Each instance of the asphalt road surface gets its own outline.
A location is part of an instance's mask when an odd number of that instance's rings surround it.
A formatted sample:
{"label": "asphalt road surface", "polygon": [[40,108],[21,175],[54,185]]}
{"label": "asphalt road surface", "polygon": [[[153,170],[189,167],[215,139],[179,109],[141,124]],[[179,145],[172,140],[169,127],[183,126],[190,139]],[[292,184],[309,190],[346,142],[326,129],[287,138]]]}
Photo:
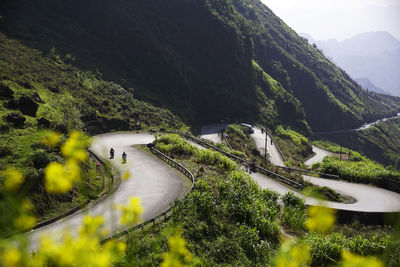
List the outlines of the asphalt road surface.
{"label": "asphalt road surface", "polygon": [[[251,176],[261,188],[267,188],[276,191],[280,194],[284,194],[289,191],[305,199],[306,204],[310,205],[325,206],[341,210],[365,212],[400,212],[400,194],[384,189],[375,187],[370,185],[352,183],[344,181],[319,178],[307,176],[302,176],[307,180],[316,185],[329,187],[340,194],[354,198],[357,202],[349,204],[327,201],[318,200],[310,197],[306,197],[300,193],[295,191],[267,176],[259,173],[252,173]],[[268,136],[267,150],[270,155],[272,164],[284,167],[284,163],[275,144],[271,146],[270,136]],[[265,133],[262,133],[260,127],[254,127],[255,132],[252,137],[258,149],[263,153],[265,145]],[[321,161],[325,156],[332,155],[332,153],[313,146],[313,151],[317,154],[304,163],[310,165],[315,162]],[[217,143],[222,141],[215,137],[221,126],[211,126],[202,127],[207,130],[202,137],[211,140],[215,139]],[[215,131],[213,135],[213,130]]]}
{"label": "asphalt road surface", "polygon": [[310,166],[315,163],[318,162],[322,162],[323,158],[324,158],[327,156],[332,156],[334,153],[327,151],[321,149],[315,146],[312,146],[313,150],[313,151],[315,154],[314,156],[304,162],[304,163],[306,166]]}
{"label": "asphalt road surface", "polygon": [[260,151],[261,155],[264,155],[265,147],[265,139],[267,135],[267,150],[270,157],[270,160],[273,165],[278,166],[285,166],[282,158],[277,147],[276,147],[275,143],[271,142],[271,138],[266,132],[262,132],[260,127],[256,126],[254,126],[254,132],[251,136],[258,150]]}
{"label": "asphalt road surface", "polygon": [[[72,235],[76,234],[81,224],[83,217],[87,214],[94,216],[101,215],[106,219],[105,229],[107,229],[112,233],[123,229],[119,224],[119,213],[114,209],[115,205],[127,203],[131,196],[136,196],[140,198],[144,211],[142,215],[142,221],[149,219],[161,213],[169,207],[172,202],[184,194],[188,182],[188,179],[179,172],[153,156],[134,147],[133,145],[150,143],[154,140],[154,136],[146,133],[116,133],[112,134],[99,135],[93,138],[93,143],[91,150],[103,159],[108,159],[110,147],[113,147],[115,151],[115,159],[111,160],[113,167],[121,173],[129,171],[131,175],[131,179],[122,182],[117,190],[110,196],[89,209],[80,211],[74,214],[42,228],[29,232],[28,236],[31,242],[31,250],[36,250],[39,244],[38,240],[41,235],[46,234],[51,236],[56,240],[62,237],[63,230],[68,229]],[[127,153],[127,163],[122,165],[121,156],[124,151]]]}
{"label": "asphalt road surface", "polygon": [[212,142],[217,143],[221,143],[222,141],[220,136],[219,133],[223,131],[227,128],[228,124],[221,123],[219,124],[214,124],[205,126],[201,128],[201,138],[212,141]]}
{"label": "asphalt road surface", "polygon": [[[102,215],[106,220],[105,228],[112,233],[124,229],[118,224],[119,212],[113,208],[119,204],[125,204],[132,195],[140,198],[144,211],[141,219],[144,221],[161,213],[169,207],[172,202],[182,196],[188,186],[188,180],[179,172],[153,156],[134,147],[134,145],[151,143],[155,136],[145,133],[116,133],[100,135],[93,138],[93,143],[91,150],[103,159],[108,159],[111,146],[115,151],[115,159],[111,160],[111,164],[120,174],[128,171],[132,174],[130,179],[122,182],[118,189],[110,196],[97,204],[42,228],[29,232],[27,235],[30,240],[30,250],[37,250],[40,236],[44,234],[50,235],[56,240],[61,238],[64,231],[68,230],[72,235],[76,234],[85,215],[89,214],[93,216]],[[306,196],[305,200],[308,205],[322,205],[337,209],[367,212],[400,212],[400,194],[372,186],[305,176],[305,178],[314,184],[322,186],[327,186],[344,195],[353,197],[358,202],[351,204],[346,204],[327,201],[320,201]],[[267,176],[254,172],[251,176],[262,188],[268,188],[282,194],[291,191],[302,197],[303,195],[290,189]],[[206,127],[202,137],[221,142],[217,133],[227,126],[220,125]],[[264,147],[265,137],[260,128],[255,127],[254,139],[259,149]],[[274,163],[284,164],[275,145],[268,150]],[[315,161],[324,156],[324,151],[316,149]],[[127,163],[122,165],[121,156],[124,150],[127,154]]]}
{"label": "asphalt road surface", "polygon": [[305,180],[307,180],[316,185],[329,187],[339,193],[356,199],[355,203],[348,204],[329,201],[322,201],[310,197],[306,197],[300,193],[295,191],[264,175],[257,173],[252,173],[251,176],[257,183],[263,189],[267,188],[276,191],[280,194],[284,194],[290,191],[291,192],[300,197],[305,199],[305,203],[309,205],[324,206],[340,210],[367,212],[400,212],[400,194],[394,193],[394,192],[368,185],[351,183],[343,181],[339,181],[313,177],[303,176]]}

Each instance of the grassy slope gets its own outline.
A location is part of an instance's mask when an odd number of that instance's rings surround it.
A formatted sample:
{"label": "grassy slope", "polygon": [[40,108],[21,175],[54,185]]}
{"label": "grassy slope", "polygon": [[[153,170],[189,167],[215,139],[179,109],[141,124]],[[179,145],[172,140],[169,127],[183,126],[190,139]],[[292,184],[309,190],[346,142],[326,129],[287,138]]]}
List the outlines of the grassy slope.
{"label": "grassy slope", "polygon": [[[201,262],[203,266],[236,266],[271,265],[271,260],[276,253],[282,237],[280,229],[300,237],[305,237],[305,242],[311,246],[312,266],[326,266],[338,261],[340,257],[340,250],[344,248],[363,255],[376,255],[394,266],[398,263],[398,231],[390,229],[382,229],[375,227],[366,228],[358,225],[353,226],[338,226],[333,234],[323,236],[305,232],[303,223],[307,217],[303,202],[293,194],[286,194],[282,198],[284,204],[283,208],[278,205],[278,195],[268,190],[262,190],[243,173],[232,173],[220,167],[218,160],[212,163],[204,161],[198,166],[196,153],[197,149],[176,136],[165,136],[157,140],[157,146],[183,164],[196,175],[196,182],[193,190],[183,202],[174,204],[172,217],[168,221],[141,231],[134,232],[129,236],[126,257],[116,266],[130,266],[134,265],[153,266],[161,263],[163,255],[167,250],[167,238],[178,229],[182,230],[183,236],[187,241],[187,247]],[[198,170],[200,166],[205,170],[201,176]],[[221,161],[224,156],[215,156]]]}
{"label": "grassy slope", "polygon": [[303,167],[302,164],[306,158],[307,158],[313,154],[311,144],[307,138],[301,134],[289,128],[285,129],[282,126],[278,126],[275,132],[276,136],[276,140],[282,152],[287,160],[286,164],[290,166],[299,167]]}
{"label": "grassy slope", "polygon": [[371,160],[357,152],[347,148],[343,148],[336,144],[322,140],[314,141],[313,144],[323,149],[336,153],[342,153],[342,159],[340,162],[339,156],[331,157],[325,157],[322,163],[317,163],[313,165],[313,168],[318,170],[318,171],[340,175],[341,178],[352,182],[369,184],[369,183],[386,188],[388,180],[400,180],[400,172],[393,169],[387,169],[383,166]]}
{"label": "grassy slope", "polygon": [[335,135],[327,137],[328,139],[362,153],[373,160],[385,165],[390,165],[396,169],[400,169],[400,162],[399,158],[400,152],[400,119],[390,120],[391,121],[382,122],[366,130],[359,131],[352,133],[348,133],[341,135]]}
{"label": "grassy slope", "polygon": [[[12,166],[22,170],[30,183],[26,184],[26,188],[30,188],[29,192],[25,192],[33,201],[35,205],[35,212],[41,219],[62,211],[82,202],[87,192],[85,188],[76,188],[71,192],[65,195],[59,196],[48,194],[44,190],[42,181],[44,168],[50,161],[62,161],[58,149],[49,149],[40,144],[42,137],[37,119],[44,118],[50,122],[50,129],[65,131],[75,129],[82,130],[92,133],[97,133],[114,130],[142,129],[154,126],[178,129],[186,126],[177,117],[167,110],[158,108],[135,99],[123,88],[116,84],[104,81],[97,75],[79,70],[63,62],[65,59],[54,53],[47,56],[38,51],[23,46],[20,42],[9,39],[4,35],[0,33],[0,84],[14,91],[13,99],[18,100],[22,95],[34,99],[36,93],[42,100],[36,99],[38,106],[36,116],[23,115],[18,109],[7,108],[10,99],[0,98],[0,171]],[[95,196],[101,189],[101,182],[95,172],[95,165],[89,161],[85,166],[84,179],[88,180],[89,191],[93,193],[91,197]],[[6,121],[5,117],[12,112],[18,113],[26,119],[24,125],[16,126]]]}

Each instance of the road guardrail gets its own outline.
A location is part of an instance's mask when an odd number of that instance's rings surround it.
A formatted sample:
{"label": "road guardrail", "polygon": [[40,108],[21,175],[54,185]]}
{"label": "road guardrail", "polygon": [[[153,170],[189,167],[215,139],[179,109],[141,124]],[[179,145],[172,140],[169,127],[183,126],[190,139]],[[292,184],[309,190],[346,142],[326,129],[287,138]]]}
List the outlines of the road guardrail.
{"label": "road guardrail", "polygon": [[[195,180],[194,176],[187,168],[182,165],[153,147],[150,147],[151,152],[158,157],[168,164],[184,174],[187,178],[191,180],[192,184],[188,192],[178,201],[183,201],[191,191],[193,188]],[[172,208],[169,208],[160,214],[145,221],[140,224],[134,226],[112,235],[102,240],[101,245],[111,240],[119,238],[125,235],[127,235],[131,232],[136,230],[142,228],[151,223],[155,224],[156,221],[161,218],[167,219],[168,215]]]}

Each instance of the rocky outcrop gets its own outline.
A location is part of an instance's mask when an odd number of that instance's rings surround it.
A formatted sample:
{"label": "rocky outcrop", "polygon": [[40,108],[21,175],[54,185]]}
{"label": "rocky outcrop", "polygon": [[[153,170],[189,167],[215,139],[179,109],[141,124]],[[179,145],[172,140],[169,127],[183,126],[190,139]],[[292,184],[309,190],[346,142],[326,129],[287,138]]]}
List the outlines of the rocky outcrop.
{"label": "rocky outcrop", "polygon": [[10,99],[14,97],[13,96],[14,92],[7,86],[0,83],[0,98]]}
{"label": "rocky outcrop", "polygon": [[22,115],[20,113],[12,112],[8,114],[5,119],[6,119],[6,121],[11,123],[15,126],[23,126],[26,120],[26,118]]}
{"label": "rocky outcrop", "polygon": [[37,120],[37,126],[41,128],[49,128],[51,123],[50,122],[50,121],[44,118],[41,118]]}
{"label": "rocky outcrop", "polygon": [[7,102],[6,102],[4,106],[9,109],[18,109],[19,105],[18,101],[17,101],[13,98],[11,99]]}
{"label": "rocky outcrop", "polygon": [[32,98],[26,96],[22,96],[18,101],[19,107],[19,109],[23,114],[35,117],[39,106]]}

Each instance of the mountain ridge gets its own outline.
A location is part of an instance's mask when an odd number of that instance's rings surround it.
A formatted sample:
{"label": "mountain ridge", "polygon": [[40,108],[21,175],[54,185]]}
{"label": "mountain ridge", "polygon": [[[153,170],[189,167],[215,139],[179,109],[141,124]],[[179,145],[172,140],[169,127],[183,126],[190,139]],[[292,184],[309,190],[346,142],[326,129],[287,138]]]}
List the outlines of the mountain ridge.
{"label": "mountain ridge", "polygon": [[54,47],[62,54],[71,54],[77,59],[75,64],[87,69],[98,70],[109,80],[113,80],[132,90],[134,95],[180,114],[193,124],[209,123],[229,119],[263,123],[272,128],[282,123],[308,132],[307,120],[314,131],[356,127],[366,121],[396,113],[400,107],[399,99],[382,95],[377,96],[366,93],[345,73],[327,60],[317,49],[309,45],[259,1],[213,1],[209,0],[180,2],[176,1],[144,3],[137,1],[120,0],[116,2],[108,0],[96,1],[45,1],[7,0],[0,5],[5,19],[4,30],[7,34],[47,53]]}
{"label": "mountain ridge", "polygon": [[341,41],[335,39],[331,39],[324,41],[316,41],[309,35],[305,35],[305,38],[309,39],[310,43],[316,44],[319,48],[323,50],[324,54],[330,58],[341,67],[347,71],[354,79],[364,78],[368,78],[372,83],[393,95],[400,96],[400,41],[387,32],[380,31],[376,32],[371,32],[361,33]]}

